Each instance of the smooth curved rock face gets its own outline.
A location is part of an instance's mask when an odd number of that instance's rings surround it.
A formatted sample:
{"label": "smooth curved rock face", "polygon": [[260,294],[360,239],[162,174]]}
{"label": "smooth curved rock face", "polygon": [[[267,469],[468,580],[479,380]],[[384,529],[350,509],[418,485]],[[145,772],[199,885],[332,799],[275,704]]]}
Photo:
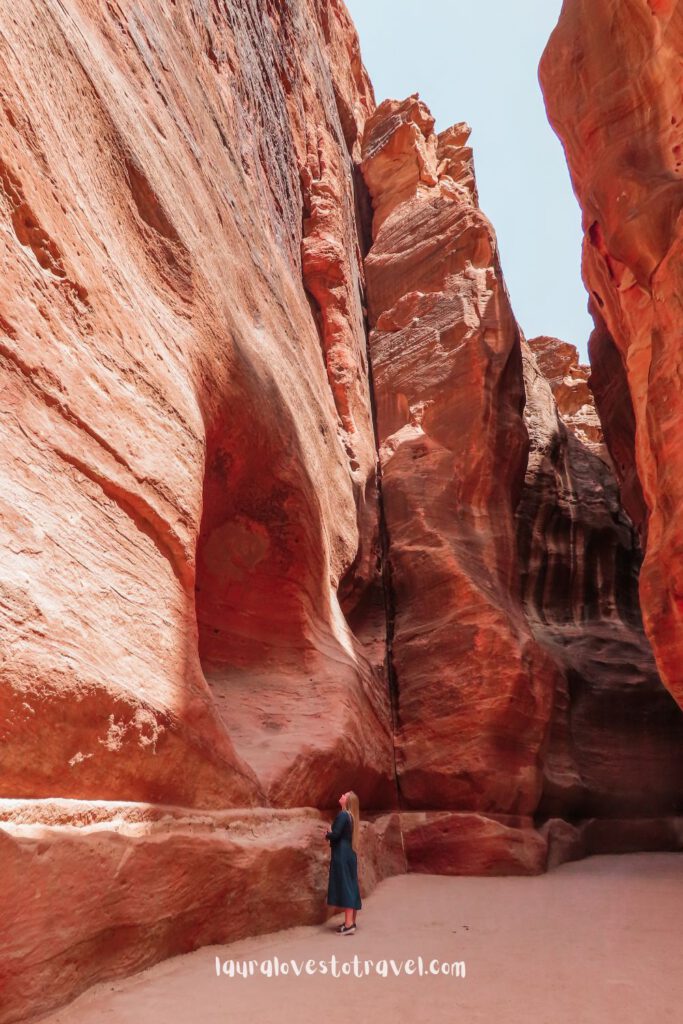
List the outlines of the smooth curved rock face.
{"label": "smooth curved rock face", "polygon": [[389,706],[373,619],[365,648],[352,633],[340,605],[365,628],[364,602],[377,605],[375,445],[368,392],[361,286],[362,225],[352,159],[373,98],[344,5],[320,2],[138,5],[46,4],[35,0],[0,12],[3,111],[0,126],[0,205],[2,260],[0,342],[3,400],[2,551],[0,606],[7,647],[2,665],[0,794],[126,799],[200,806],[333,805],[343,787],[354,787],[365,805],[390,806],[394,789]]}
{"label": "smooth curved rock face", "polygon": [[535,808],[540,789],[540,751],[549,721],[555,668],[534,642],[520,608],[513,512],[523,480],[528,442],[522,418],[523,390],[518,330],[501,275],[493,229],[477,205],[472,185],[451,178],[450,169],[472,164],[469,151],[458,154],[455,139],[466,140],[467,130],[433,135],[433,118],[416,96],[382,103],[365,126],[362,169],[375,207],[372,247],[365,261],[371,350],[394,619],[390,624],[391,659],[397,698],[396,760],[400,791],[405,807],[528,814]]}
{"label": "smooth curved rock face", "polygon": [[[683,414],[680,361],[683,278],[683,98],[680,87],[680,56],[683,45],[683,5],[671,0],[567,0],[541,61],[540,76],[551,123],[563,142],[574,188],[584,213],[583,275],[600,317],[620,357],[633,409],[635,425],[635,464],[649,515],[646,553],[640,579],[643,618],[663,681],[683,705],[683,454],[680,425]],[[611,390],[603,362],[605,342],[595,344],[592,355],[600,381],[596,393],[616,466],[628,479],[630,459],[617,457],[619,447],[629,447],[621,425],[628,417],[617,402],[601,398]]]}
{"label": "smooth curved rock face", "polygon": [[575,821],[581,818],[664,818],[679,812],[683,771],[683,713],[659,679],[652,652],[642,626],[638,598],[638,574],[642,558],[637,533],[621,507],[617,482],[610,465],[600,457],[605,447],[586,438],[585,424],[594,422],[595,412],[587,387],[577,413],[576,388],[578,357],[572,345],[544,337],[523,345],[526,394],[525,419],[530,438],[530,451],[524,488],[517,513],[523,603],[534,635],[560,669],[550,741],[544,760],[544,790],[536,817],[561,816]]}

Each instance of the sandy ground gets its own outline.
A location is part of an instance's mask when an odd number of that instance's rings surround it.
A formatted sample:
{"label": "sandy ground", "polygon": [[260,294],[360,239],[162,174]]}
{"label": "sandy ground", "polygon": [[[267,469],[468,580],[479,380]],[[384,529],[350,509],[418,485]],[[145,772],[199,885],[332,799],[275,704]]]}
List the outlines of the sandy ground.
{"label": "sandy ground", "polygon": [[[221,946],[208,947],[163,962],[135,976],[95,986],[69,1006],[44,1019],[52,1024],[250,1024],[366,1021],[414,1024],[425,1020],[472,1024],[671,1024],[683,1020],[683,854],[658,853],[592,857],[532,878],[485,878],[408,875],[387,879],[364,901],[355,935],[342,938],[333,932],[342,915],[318,926],[301,926]],[[321,973],[266,977],[259,973],[262,960],[302,960],[352,962],[357,953],[360,971],[365,960],[416,960],[465,961],[465,978],[420,974],[382,975],[333,977]],[[257,973],[250,978],[216,975],[216,961],[255,959]]]}

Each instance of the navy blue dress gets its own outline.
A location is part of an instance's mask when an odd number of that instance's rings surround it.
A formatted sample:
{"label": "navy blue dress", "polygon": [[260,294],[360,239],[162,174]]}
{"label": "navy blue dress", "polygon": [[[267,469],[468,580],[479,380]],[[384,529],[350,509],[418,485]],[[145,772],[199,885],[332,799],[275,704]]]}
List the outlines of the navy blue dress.
{"label": "navy blue dress", "polygon": [[357,855],[351,844],[353,823],[350,813],[342,809],[337,815],[326,837],[330,842],[331,852],[327,898],[327,904],[335,907],[358,909],[362,907],[357,874]]}

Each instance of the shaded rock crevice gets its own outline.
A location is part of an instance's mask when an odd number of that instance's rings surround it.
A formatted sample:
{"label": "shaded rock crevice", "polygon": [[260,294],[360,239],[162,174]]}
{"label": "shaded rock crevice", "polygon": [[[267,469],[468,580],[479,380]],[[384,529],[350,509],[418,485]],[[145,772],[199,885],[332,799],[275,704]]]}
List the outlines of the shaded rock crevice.
{"label": "shaded rock crevice", "polygon": [[543,793],[535,813],[537,825],[557,816],[573,822],[593,817],[603,820],[651,817],[654,835],[658,821],[681,812],[679,779],[683,776],[683,714],[661,683],[640,614],[638,579],[642,555],[637,531],[622,507],[610,457],[606,451],[584,369],[579,366],[575,348],[555,339],[538,337],[523,345],[527,398],[525,418],[532,442],[524,489],[517,514],[523,604],[534,635],[559,668],[549,746],[545,756]]}
{"label": "shaded rock crevice", "polygon": [[[397,739],[399,728],[399,690],[393,650],[394,644],[396,611],[391,558],[391,548],[389,532],[386,516],[381,463],[378,455],[376,466],[376,477],[379,545],[378,556],[380,570],[384,624],[384,673],[388,690],[391,713],[393,764],[397,806],[400,811],[403,804],[397,758]],[[377,420],[377,411],[371,353],[367,350],[369,390],[376,450],[379,454],[380,443]],[[367,318],[365,324],[367,331]]]}

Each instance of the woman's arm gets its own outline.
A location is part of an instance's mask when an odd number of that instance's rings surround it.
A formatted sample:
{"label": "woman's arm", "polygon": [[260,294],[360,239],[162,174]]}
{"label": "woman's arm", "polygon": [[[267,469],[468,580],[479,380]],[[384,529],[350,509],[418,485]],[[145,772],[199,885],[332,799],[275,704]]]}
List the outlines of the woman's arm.
{"label": "woman's arm", "polygon": [[325,838],[327,839],[332,843],[336,843],[341,837],[342,831],[344,826],[345,820],[343,816],[343,812],[339,812],[336,817],[332,825],[332,828],[326,834]]}

